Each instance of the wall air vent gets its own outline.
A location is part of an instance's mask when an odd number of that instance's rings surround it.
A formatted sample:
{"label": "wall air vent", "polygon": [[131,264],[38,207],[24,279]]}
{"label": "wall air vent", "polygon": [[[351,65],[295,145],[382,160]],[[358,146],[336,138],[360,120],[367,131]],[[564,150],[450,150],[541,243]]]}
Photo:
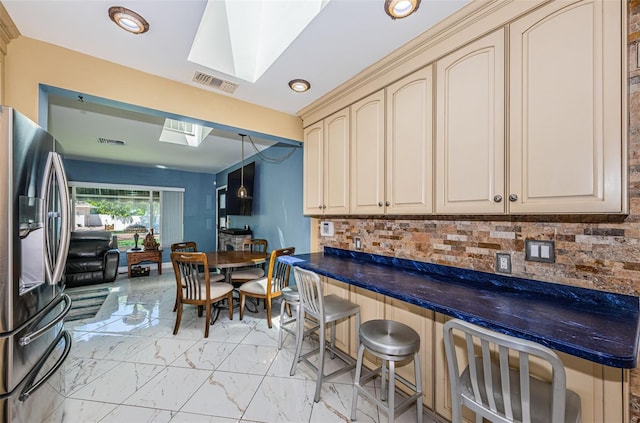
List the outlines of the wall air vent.
{"label": "wall air vent", "polygon": [[211,75],[196,71],[192,80],[197,83],[229,93],[232,95],[239,86],[240,85],[229,81],[222,80]]}
{"label": "wall air vent", "polygon": [[97,139],[98,143],[105,144],[120,146],[124,146],[125,145],[125,141],[119,140],[110,139],[106,138],[101,138],[101,137]]}

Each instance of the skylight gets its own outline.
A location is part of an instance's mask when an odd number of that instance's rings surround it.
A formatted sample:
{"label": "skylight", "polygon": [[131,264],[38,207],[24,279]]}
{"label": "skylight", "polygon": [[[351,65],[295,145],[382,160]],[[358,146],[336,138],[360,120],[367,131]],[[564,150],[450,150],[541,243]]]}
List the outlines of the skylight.
{"label": "skylight", "polygon": [[198,147],[205,138],[210,134],[213,129],[196,124],[172,119],[166,119],[160,136],[159,141],[164,142],[190,146],[193,147]]}
{"label": "skylight", "polygon": [[281,1],[277,0],[246,0],[242,1],[224,0],[209,0],[206,7],[188,57],[189,61],[253,83],[257,81],[330,0]]}

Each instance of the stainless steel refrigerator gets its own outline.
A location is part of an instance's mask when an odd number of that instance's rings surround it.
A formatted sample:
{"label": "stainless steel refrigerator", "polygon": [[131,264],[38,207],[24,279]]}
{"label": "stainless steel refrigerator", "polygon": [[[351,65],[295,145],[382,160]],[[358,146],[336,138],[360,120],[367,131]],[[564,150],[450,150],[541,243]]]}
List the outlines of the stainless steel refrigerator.
{"label": "stainless steel refrigerator", "polygon": [[64,397],[64,376],[62,367],[71,347],[71,336],[64,330],[63,321],[71,306],[71,300],[63,291],[63,276],[70,234],[69,198],[66,178],[57,141],[43,129],[12,108],[0,105],[0,394],[0,422],[40,422],[61,421]]}

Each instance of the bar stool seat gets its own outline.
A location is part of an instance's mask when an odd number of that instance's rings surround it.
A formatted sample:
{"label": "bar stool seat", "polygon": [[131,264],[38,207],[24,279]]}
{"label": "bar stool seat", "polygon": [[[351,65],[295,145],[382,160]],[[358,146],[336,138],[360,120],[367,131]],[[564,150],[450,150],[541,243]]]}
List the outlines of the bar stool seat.
{"label": "bar stool seat", "polygon": [[[391,320],[369,320],[360,326],[359,336],[360,342],[354,384],[351,420],[356,421],[357,399],[359,393],[387,412],[389,423],[393,422],[396,415],[400,415],[416,401],[417,421],[422,423],[422,387],[419,358],[420,338],[417,332],[407,325]],[[395,362],[401,362],[413,358],[416,384],[415,385],[395,372]],[[376,369],[362,376],[363,357],[365,349],[382,360],[382,365]],[[379,374],[381,375],[381,400],[363,388],[364,384]],[[395,406],[395,384],[397,380],[412,390],[413,394]],[[385,388],[386,383],[387,363],[389,367],[388,379],[389,383],[388,392]]]}

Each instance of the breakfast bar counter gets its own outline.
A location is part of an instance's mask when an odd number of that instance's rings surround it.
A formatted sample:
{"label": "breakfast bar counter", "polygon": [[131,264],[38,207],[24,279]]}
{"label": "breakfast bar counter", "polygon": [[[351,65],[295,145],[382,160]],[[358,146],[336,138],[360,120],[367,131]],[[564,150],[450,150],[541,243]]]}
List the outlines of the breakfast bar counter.
{"label": "breakfast bar counter", "polygon": [[325,247],[324,252],[298,255],[286,259],[291,265],[310,270],[324,276],[410,303],[430,310],[477,324],[502,333],[537,342],[555,350],[608,366],[620,368],[635,368],[637,363],[639,332],[640,303],[638,297],[552,283],[532,280],[353,251]]}

